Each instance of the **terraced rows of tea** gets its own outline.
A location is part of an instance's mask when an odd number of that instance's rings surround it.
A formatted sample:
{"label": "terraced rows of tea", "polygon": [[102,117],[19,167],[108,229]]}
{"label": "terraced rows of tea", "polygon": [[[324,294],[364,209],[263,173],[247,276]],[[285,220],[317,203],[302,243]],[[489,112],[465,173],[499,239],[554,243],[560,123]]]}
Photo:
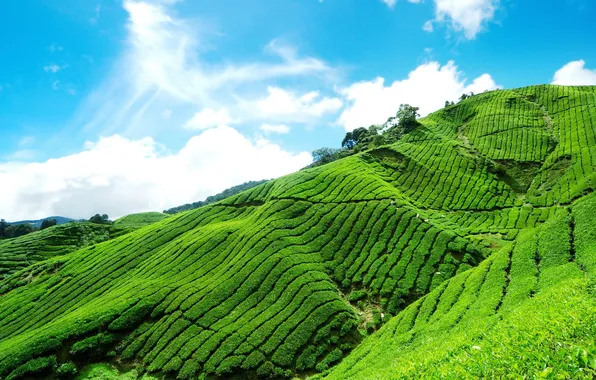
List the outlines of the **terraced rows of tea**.
{"label": "terraced rows of tea", "polygon": [[596,377],[596,286],[596,229],[596,195],[590,195],[565,210],[558,210],[549,221],[537,228],[521,232],[519,238],[496,253],[472,270],[459,274],[407,308],[383,327],[378,333],[370,337],[325,378],[329,379],[452,378],[521,378],[526,377],[576,379],[590,379]]}
{"label": "terraced rows of tea", "polygon": [[105,241],[129,232],[128,228],[88,223],[70,223],[59,226],[21,237],[0,242],[0,280],[37,262],[56,256],[64,255],[89,245]]}
{"label": "terraced rows of tea", "polygon": [[[287,377],[325,372],[336,378],[391,378],[395,365],[407,377],[428,369],[425,351],[441,352],[477,338],[481,327],[506,322],[516,309],[545,298],[554,284],[575,284],[592,271],[595,253],[588,248],[593,237],[588,230],[593,196],[596,115],[594,87],[537,86],[518,90],[503,90],[478,95],[420,120],[422,125],[399,142],[274,180],[215,204],[162,220],[124,236],[35,264],[52,270],[24,268],[0,283],[0,378],[43,376],[73,363],[79,367],[90,362],[111,361],[124,368],[138,362],[147,372],[184,379],[203,377]],[[376,368],[371,357],[383,358]],[[366,365],[378,372],[365,371]]]}

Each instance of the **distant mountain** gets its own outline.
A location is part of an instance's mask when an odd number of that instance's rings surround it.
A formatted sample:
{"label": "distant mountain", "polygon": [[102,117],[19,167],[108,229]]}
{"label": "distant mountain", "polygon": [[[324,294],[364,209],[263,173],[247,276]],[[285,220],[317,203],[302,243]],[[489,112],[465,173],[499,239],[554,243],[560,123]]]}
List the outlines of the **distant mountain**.
{"label": "distant mountain", "polygon": [[57,225],[65,224],[70,222],[75,221],[75,219],[59,216],[51,216],[46,218],[37,220],[29,220],[13,222],[9,222],[9,224],[13,225],[26,224],[30,224],[37,228],[39,228],[45,219],[46,220],[50,220],[54,219],[57,221]]}
{"label": "distant mountain", "polygon": [[168,214],[175,214],[186,211],[191,210],[213,203],[217,202],[237,194],[241,192],[252,188],[262,184],[269,180],[261,180],[259,181],[250,181],[227,189],[215,195],[207,197],[204,201],[200,201],[176,207],[163,211],[163,213]]}

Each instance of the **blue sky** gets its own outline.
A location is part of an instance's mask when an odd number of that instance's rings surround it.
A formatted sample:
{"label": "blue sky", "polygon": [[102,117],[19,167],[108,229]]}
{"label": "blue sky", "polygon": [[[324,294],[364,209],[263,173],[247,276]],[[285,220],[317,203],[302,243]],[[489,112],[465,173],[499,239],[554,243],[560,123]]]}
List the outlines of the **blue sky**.
{"label": "blue sky", "polygon": [[322,146],[337,146],[347,130],[382,122],[406,102],[419,106],[425,114],[440,108],[445,100],[455,100],[463,92],[546,83],[571,84],[596,84],[595,3],[587,0],[535,1],[499,0],[241,0],[20,0],[0,4],[1,63],[0,78],[0,182],[7,185],[0,209],[0,216],[11,220],[58,214],[80,218],[98,212],[118,216],[133,212],[156,210],[199,199],[246,180],[276,177],[299,169],[310,161],[309,151]]}

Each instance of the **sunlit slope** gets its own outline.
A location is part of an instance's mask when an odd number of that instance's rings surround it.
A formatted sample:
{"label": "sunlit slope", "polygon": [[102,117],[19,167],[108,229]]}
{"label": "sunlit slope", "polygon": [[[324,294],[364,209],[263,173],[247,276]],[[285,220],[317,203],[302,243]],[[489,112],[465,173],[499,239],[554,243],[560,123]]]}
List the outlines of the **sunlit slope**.
{"label": "sunlit slope", "polygon": [[[301,370],[318,366],[322,369],[336,361],[360,339],[356,328],[360,321],[354,310],[340,295],[334,278],[341,275],[348,290],[351,282],[376,281],[386,294],[394,296],[394,309],[442,281],[434,280],[438,266],[445,268],[443,276],[454,275],[463,260],[474,261],[475,250],[468,253],[466,241],[417,218],[415,212],[403,207],[398,208],[388,200],[354,201],[323,204],[285,199],[269,201],[262,205],[233,206],[225,205],[210,206],[172,218],[106,243],[70,254],[56,272],[7,293],[0,298],[0,364],[3,376],[35,357],[53,355],[65,344],[75,360],[85,357],[86,351],[79,352],[76,341],[95,350],[103,339],[108,347],[116,346],[122,359],[143,359],[150,370],[171,370],[186,378],[202,371],[209,373],[250,370],[262,373]],[[397,220],[403,220],[405,239],[386,232],[386,224],[398,225]]]}
{"label": "sunlit slope", "polygon": [[594,378],[596,374],[596,231],[596,196],[590,195],[574,204],[567,210],[558,212],[542,227],[522,232],[517,240],[489,258],[476,268],[456,276],[410,306],[368,339],[345,359],[326,379],[471,378]]}
{"label": "sunlit slope", "polygon": [[128,228],[94,224],[86,222],[71,222],[17,238],[5,240],[0,240],[0,280],[35,263],[52,257],[66,254],[96,243],[102,242],[129,232]]}
{"label": "sunlit slope", "polygon": [[122,228],[138,229],[144,227],[162,220],[170,216],[160,212],[146,212],[144,213],[140,213],[128,215],[118,219],[114,222],[114,226]]}
{"label": "sunlit slope", "polygon": [[[594,89],[543,86],[511,91],[500,91],[479,95],[422,119],[422,125],[398,143],[274,180],[213,205],[177,215],[114,240],[37,264],[53,267],[25,283],[11,283],[0,296],[0,377],[10,378],[53,371],[63,363],[117,359],[122,363],[140,362],[148,370],[187,379],[198,375],[285,376],[323,371],[339,362],[354,347],[362,343],[365,329],[372,335],[364,339],[364,348],[388,334],[373,332],[384,323],[396,326],[427,298],[441,298],[451,284],[475,273],[489,273],[500,256],[511,257],[531,228],[543,229],[570,215],[568,208],[592,190],[595,112],[589,107],[596,104]],[[343,363],[360,362],[360,348],[341,363],[344,373],[352,373]],[[546,247],[541,251],[546,263],[559,252]],[[425,306],[426,323],[436,314],[431,305]],[[514,298],[497,306],[500,311],[514,307]],[[477,315],[489,315],[490,306],[483,306]],[[581,224],[579,211],[573,224],[577,230]],[[572,280],[581,281],[582,272],[578,272]],[[471,300],[463,309],[473,312]],[[406,323],[401,328],[407,334],[411,326]],[[535,289],[535,299],[542,297]]]}

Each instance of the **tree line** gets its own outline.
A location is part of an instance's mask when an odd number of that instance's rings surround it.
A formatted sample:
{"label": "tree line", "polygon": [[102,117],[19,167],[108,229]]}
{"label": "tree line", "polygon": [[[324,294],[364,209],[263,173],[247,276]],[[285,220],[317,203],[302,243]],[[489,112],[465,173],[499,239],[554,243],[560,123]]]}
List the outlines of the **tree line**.
{"label": "tree line", "polygon": [[[29,223],[25,223],[13,224],[9,223],[4,219],[0,219],[0,239],[9,239],[24,236],[34,232],[41,231],[57,225],[57,219],[47,219],[43,220],[39,228]],[[88,220],[89,222],[97,224],[111,224],[113,223],[107,214],[101,215],[97,214]]]}
{"label": "tree line", "polygon": [[0,239],[5,239],[18,237],[23,236],[36,231],[44,230],[57,224],[57,221],[54,219],[50,219],[44,220],[39,228],[38,228],[33,225],[28,223],[16,224],[9,224],[6,220],[2,219],[0,221]]}
{"label": "tree line", "polygon": [[406,104],[401,104],[395,116],[389,117],[385,123],[381,125],[372,125],[367,128],[361,127],[347,133],[341,143],[341,148],[337,149],[325,147],[314,150],[313,155],[314,163],[308,167],[320,166],[362,151],[389,144],[395,143],[405,135],[411,132],[420,124],[416,119],[421,116],[418,114],[419,108]]}
{"label": "tree line", "polygon": [[269,180],[261,180],[259,181],[250,181],[227,189],[222,192],[212,196],[207,197],[204,201],[199,201],[168,209],[163,211],[163,213],[171,215],[186,211],[195,209],[209,204],[214,203],[239,193],[257,186],[264,183]]}
{"label": "tree line", "polygon": [[[413,130],[420,124],[416,119],[421,116],[418,112],[420,108],[407,104],[401,104],[395,116],[389,117],[385,123],[380,125],[371,125],[369,128],[361,127],[347,133],[341,143],[341,148],[337,149],[333,148],[325,147],[317,149],[312,152],[313,158],[313,163],[306,168],[323,165],[354,154],[363,151],[384,145],[395,143],[405,135]],[[465,100],[475,95],[474,92],[461,94],[459,101]],[[445,103],[445,108],[455,105],[455,102],[446,100]]]}

